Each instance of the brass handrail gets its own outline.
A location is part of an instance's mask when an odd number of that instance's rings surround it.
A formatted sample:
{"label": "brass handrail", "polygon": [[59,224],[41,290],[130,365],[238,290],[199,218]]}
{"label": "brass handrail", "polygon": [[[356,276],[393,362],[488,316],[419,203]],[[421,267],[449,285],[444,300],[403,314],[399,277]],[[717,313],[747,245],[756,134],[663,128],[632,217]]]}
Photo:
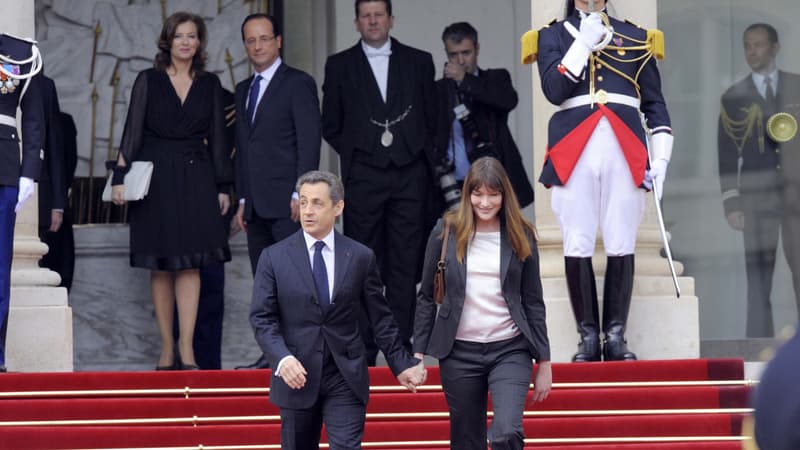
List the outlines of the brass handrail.
{"label": "brass handrail", "polygon": [[[7,398],[98,396],[181,395],[188,399],[192,395],[247,394],[256,394],[269,395],[270,387],[256,388],[235,387],[227,388],[197,388],[185,387],[183,388],[140,389],[109,389],[85,390],[19,391],[0,392],[0,400]],[[640,387],[689,387],[712,386],[755,386],[759,381],[747,379],[748,380],[720,380],[674,381],[620,382],[556,383],[552,385],[553,389],[621,388]],[[407,392],[405,387],[399,385],[395,386],[370,386],[370,392],[378,393]],[[442,385],[423,385],[417,387],[417,391],[426,392],[438,392],[442,390]],[[529,388],[533,389],[534,385],[532,383]]]}
{"label": "brass handrail", "polygon": [[[121,425],[189,424],[194,425],[239,422],[280,422],[280,415],[219,416],[202,417],[195,415],[190,417],[137,418],[121,419],[83,419],[0,421],[0,427],[47,426]],[[527,418],[544,417],[609,416],[670,415],[715,414],[749,414],[753,413],[753,408],[715,408],[677,409],[637,409],[615,410],[552,410],[524,411],[523,416]],[[449,413],[445,411],[439,412],[404,412],[382,413],[366,413],[366,420],[418,419],[449,419]],[[487,415],[493,418],[493,412],[488,410]]]}

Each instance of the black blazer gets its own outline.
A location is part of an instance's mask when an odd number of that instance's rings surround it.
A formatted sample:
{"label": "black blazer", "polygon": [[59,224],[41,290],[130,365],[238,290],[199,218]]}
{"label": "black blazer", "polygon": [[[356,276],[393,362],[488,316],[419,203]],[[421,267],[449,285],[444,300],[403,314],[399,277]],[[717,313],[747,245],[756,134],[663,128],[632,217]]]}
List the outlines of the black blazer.
{"label": "black blazer", "polygon": [[[395,164],[400,166],[415,160],[422,151],[428,164],[432,169],[434,154],[432,144],[435,131],[435,118],[436,112],[433,59],[429,53],[404,45],[392,37],[387,82],[387,99],[385,105],[381,97],[380,91],[360,41],[350,48],[329,57],[326,63],[322,107],[322,126],[324,138],[340,156],[343,181],[348,179],[355,151],[367,158],[385,155],[379,142],[384,129],[371,123],[370,119],[381,121],[385,119],[393,120],[411,105],[411,109],[405,119],[391,127],[395,136],[395,144],[398,148]],[[388,165],[389,159],[379,161],[379,165]]]}
{"label": "black blazer", "polygon": [[52,79],[42,76],[42,97],[45,121],[47,131],[44,149],[44,158],[38,191],[39,211],[39,228],[49,228],[51,220],[51,210],[56,209],[66,210],[67,205],[67,194],[73,179],[77,161],[76,129],[71,116],[60,111],[56,88]]}
{"label": "black blazer", "polygon": [[[419,352],[440,359],[447,357],[454,343],[464,303],[466,278],[466,260],[463,265],[457,261],[455,237],[452,228],[449,237],[446,258],[446,294],[442,304],[438,308],[433,299],[433,278],[441,252],[443,220],[439,220],[430,235],[426,249],[421,286],[418,293],[414,327],[413,352]],[[503,295],[507,303],[511,317],[526,339],[533,357],[538,361],[550,361],[550,351],[545,320],[546,316],[539,267],[538,251],[535,240],[531,238],[532,255],[522,261],[514,255],[505,232],[505,228],[501,226],[501,266],[500,274]]]}
{"label": "black blazer", "polygon": [[254,207],[262,218],[290,218],[290,200],[299,176],[309,171],[318,169],[319,165],[321,138],[320,131],[320,114],[316,83],[310,75],[281,63],[269,84],[257,108],[254,121],[251,126],[246,110],[246,103],[253,76],[237,84],[235,93],[236,113],[236,194],[245,199],[245,219],[252,219]]}
{"label": "black blazer", "polygon": [[366,404],[369,393],[369,382],[364,344],[359,332],[359,315],[365,311],[373,328],[377,344],[386,357],[390,368],[396,374],[418,363],[404,348],[383,291],[374,253],[367,247],[337,232],[334,238],[335,261],[333,290],[327,314],[323,313],[318,301],[308,251],[302,229],[287,238],[265,249],[261,254],[255,276],[250,319],[256,339],[272,367],[276,367],[282,358],[293,354],[307,370],[307,384],[301,389],[295,391],[273,373],[270,383],[270,401],[280,407],[309,408],[317,399],[322,381],[323,358],[323,345],[327,346],[338,369],[357,397]]}
{"label": "black blazer", "polygon": [[449,79],[441,79],[436,82],[438,111],[437,130],[435,145],[441,158],[448,154],[453,120],[456,118],[452,108],[458,104],[457,91],[465,101],[484,141],[494,143],[495,152],[491,155],[499,159],[507,172],[521,207],[531,204],[534,199],[534,192],[525,169],[519,150],[514,141],[508,126],[508,114],[518,105],[518,96],[512,84],[508,71],[504,69],[480,69],[478,77],[467,73],[460,85]]}

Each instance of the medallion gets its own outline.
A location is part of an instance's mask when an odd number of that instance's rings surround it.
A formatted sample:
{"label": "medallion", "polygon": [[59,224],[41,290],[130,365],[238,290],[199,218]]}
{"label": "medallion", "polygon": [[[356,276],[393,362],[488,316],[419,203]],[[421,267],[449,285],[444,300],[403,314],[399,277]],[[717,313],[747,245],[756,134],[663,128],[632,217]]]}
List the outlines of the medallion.
{"label": "medallion", "polygon": [[383,133],[382,132],[381,139],[381,143],[384,147],[388,147],[392,145],[393,141],[393,135],[387,127]]}

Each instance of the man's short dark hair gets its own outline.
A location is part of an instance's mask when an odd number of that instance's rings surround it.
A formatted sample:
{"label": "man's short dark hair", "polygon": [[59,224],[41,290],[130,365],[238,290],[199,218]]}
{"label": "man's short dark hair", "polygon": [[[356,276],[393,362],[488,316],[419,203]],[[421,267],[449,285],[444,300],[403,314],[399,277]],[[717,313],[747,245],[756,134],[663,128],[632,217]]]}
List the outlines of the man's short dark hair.
{"label": "man's short dark hair", "polygon": [[467,22],[458,22],[450,25],[445,28],[442,35],[442,41],[444,42],[451,41],[455,43],[459,43],[464,39],[470,39],[474,44],[478,44],[478,32],[472,25]]}
{"label": "man's short dark hair", "polygon": [[312,184],[323,183],[328,184],[331,201],[335,204],[344,199],[344,187],[339,177],[332,173],[324,171],[314,170],[301,175],[297,181],[295,191],[299,193],[301,188],[305,184]]}
{"label": "man's short dark hair", "polygon": [[751,31],[759,29],[763,30],[767,33],[769,42],[774,45],[779,43],[777,30],[771,25],[766,23],[755,23],[748,26],[745,30],[745,34]]}
{"label": "man's short dark hair", "polygon": [[273,30],[274,37],[282,36],[282,32],[280,26],[278,22],[274,16],[263,13],[254,13],[247,16],[243,21],[241,27],[241,31],[242,41],[245,41],[244,30],[245,26],[249,21],[259,19],[266,19],[271,23]]}
{"label": "man's short dark hair", "polygon": [[358,18],[359,16],[359,5],[362,3],[366,3],[380,1],[384,3],[385,3],[387,12],[389,16],[392,16],[392,5],[391,0],[356,0],[355,3],[355,17]]}

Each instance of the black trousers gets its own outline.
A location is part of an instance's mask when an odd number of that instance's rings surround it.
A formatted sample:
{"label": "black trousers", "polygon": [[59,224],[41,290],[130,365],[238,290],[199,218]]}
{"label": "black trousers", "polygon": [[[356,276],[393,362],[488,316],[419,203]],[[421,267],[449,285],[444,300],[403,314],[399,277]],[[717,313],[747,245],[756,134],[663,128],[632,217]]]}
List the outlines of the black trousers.
{"label": "black trousers", "polygon": [[39,237],[44,243],[48,245],[48,253],[44,255],[39,262],[39,266],[49,269],[59,274],[61,278],[61,282],[59,286],[64,287],[70,291],[73,279],[75,259],[75,252],[72,215],[72,211],[67,208],[64,212],[62,224],[57,232],[53,232],[49,231],[49,227],[39,227]]}
{"label": "black trousers", "polygon": [[279,218],[267,219],[254,214],[252,219],[247,222],[247,241],[252,273],[255,274],[258,260],[262,251],[267,247],[289,236],[297,231],[300,227],[299,222],[295,222],[288,218]]}
{"label": "black trousers", "polygon": [[[533,366],[531,354],[523,335],[511,339],[486,344],[456,340],[449,355],[440,361],[440,375],[450,414],[450,448],[460,450],[486,450],[487,437],[492,450],[507,449],[521,450],[524,446],[524,434],[522,424],[523,413],[531,380]],[[487,435],[487,396],[490,392],[494,415]]]}
{"label": "black trousers", "polygon": [[317,401],[310,409],[299,409],[281,408],[281,448],[288,450],[318,450],[322,426],[324,422],[331,450],[361,450],[366,412],[366,405],[357,398],[331,358],[323,365],[322,383]]}
{"label": "black trousers", "polygon": [[800,205],[785,202],[785,193],[773,192],[742,195],[742,204],[745,220],[743,234],[745,249],[745,258],[747,282],[747,337],[773,337],[775,332],[774,328],[771,298],[773,279],[779,236],[782,237],[783,248],[792,276],[796,302],[800,311],[800,243]]}
{"label": "black trousers", "polygon": [[[427,239],[426,220],[426,201],[428,194],[426,188],[429,184],[427,168],[421,157],[412,163],[402,167],[377,168],[354,161],[345,185],[344,234],[368,246],[375,252],[385,290],[386,297],[400,331],[405,346],[410,350],[410,339],[413,334],[413,323],[416,301],[416,285],[423,243]],[[377,350],[367,319],[363,316],[360,330],[365,341],[368,362],[374,366]]]}

